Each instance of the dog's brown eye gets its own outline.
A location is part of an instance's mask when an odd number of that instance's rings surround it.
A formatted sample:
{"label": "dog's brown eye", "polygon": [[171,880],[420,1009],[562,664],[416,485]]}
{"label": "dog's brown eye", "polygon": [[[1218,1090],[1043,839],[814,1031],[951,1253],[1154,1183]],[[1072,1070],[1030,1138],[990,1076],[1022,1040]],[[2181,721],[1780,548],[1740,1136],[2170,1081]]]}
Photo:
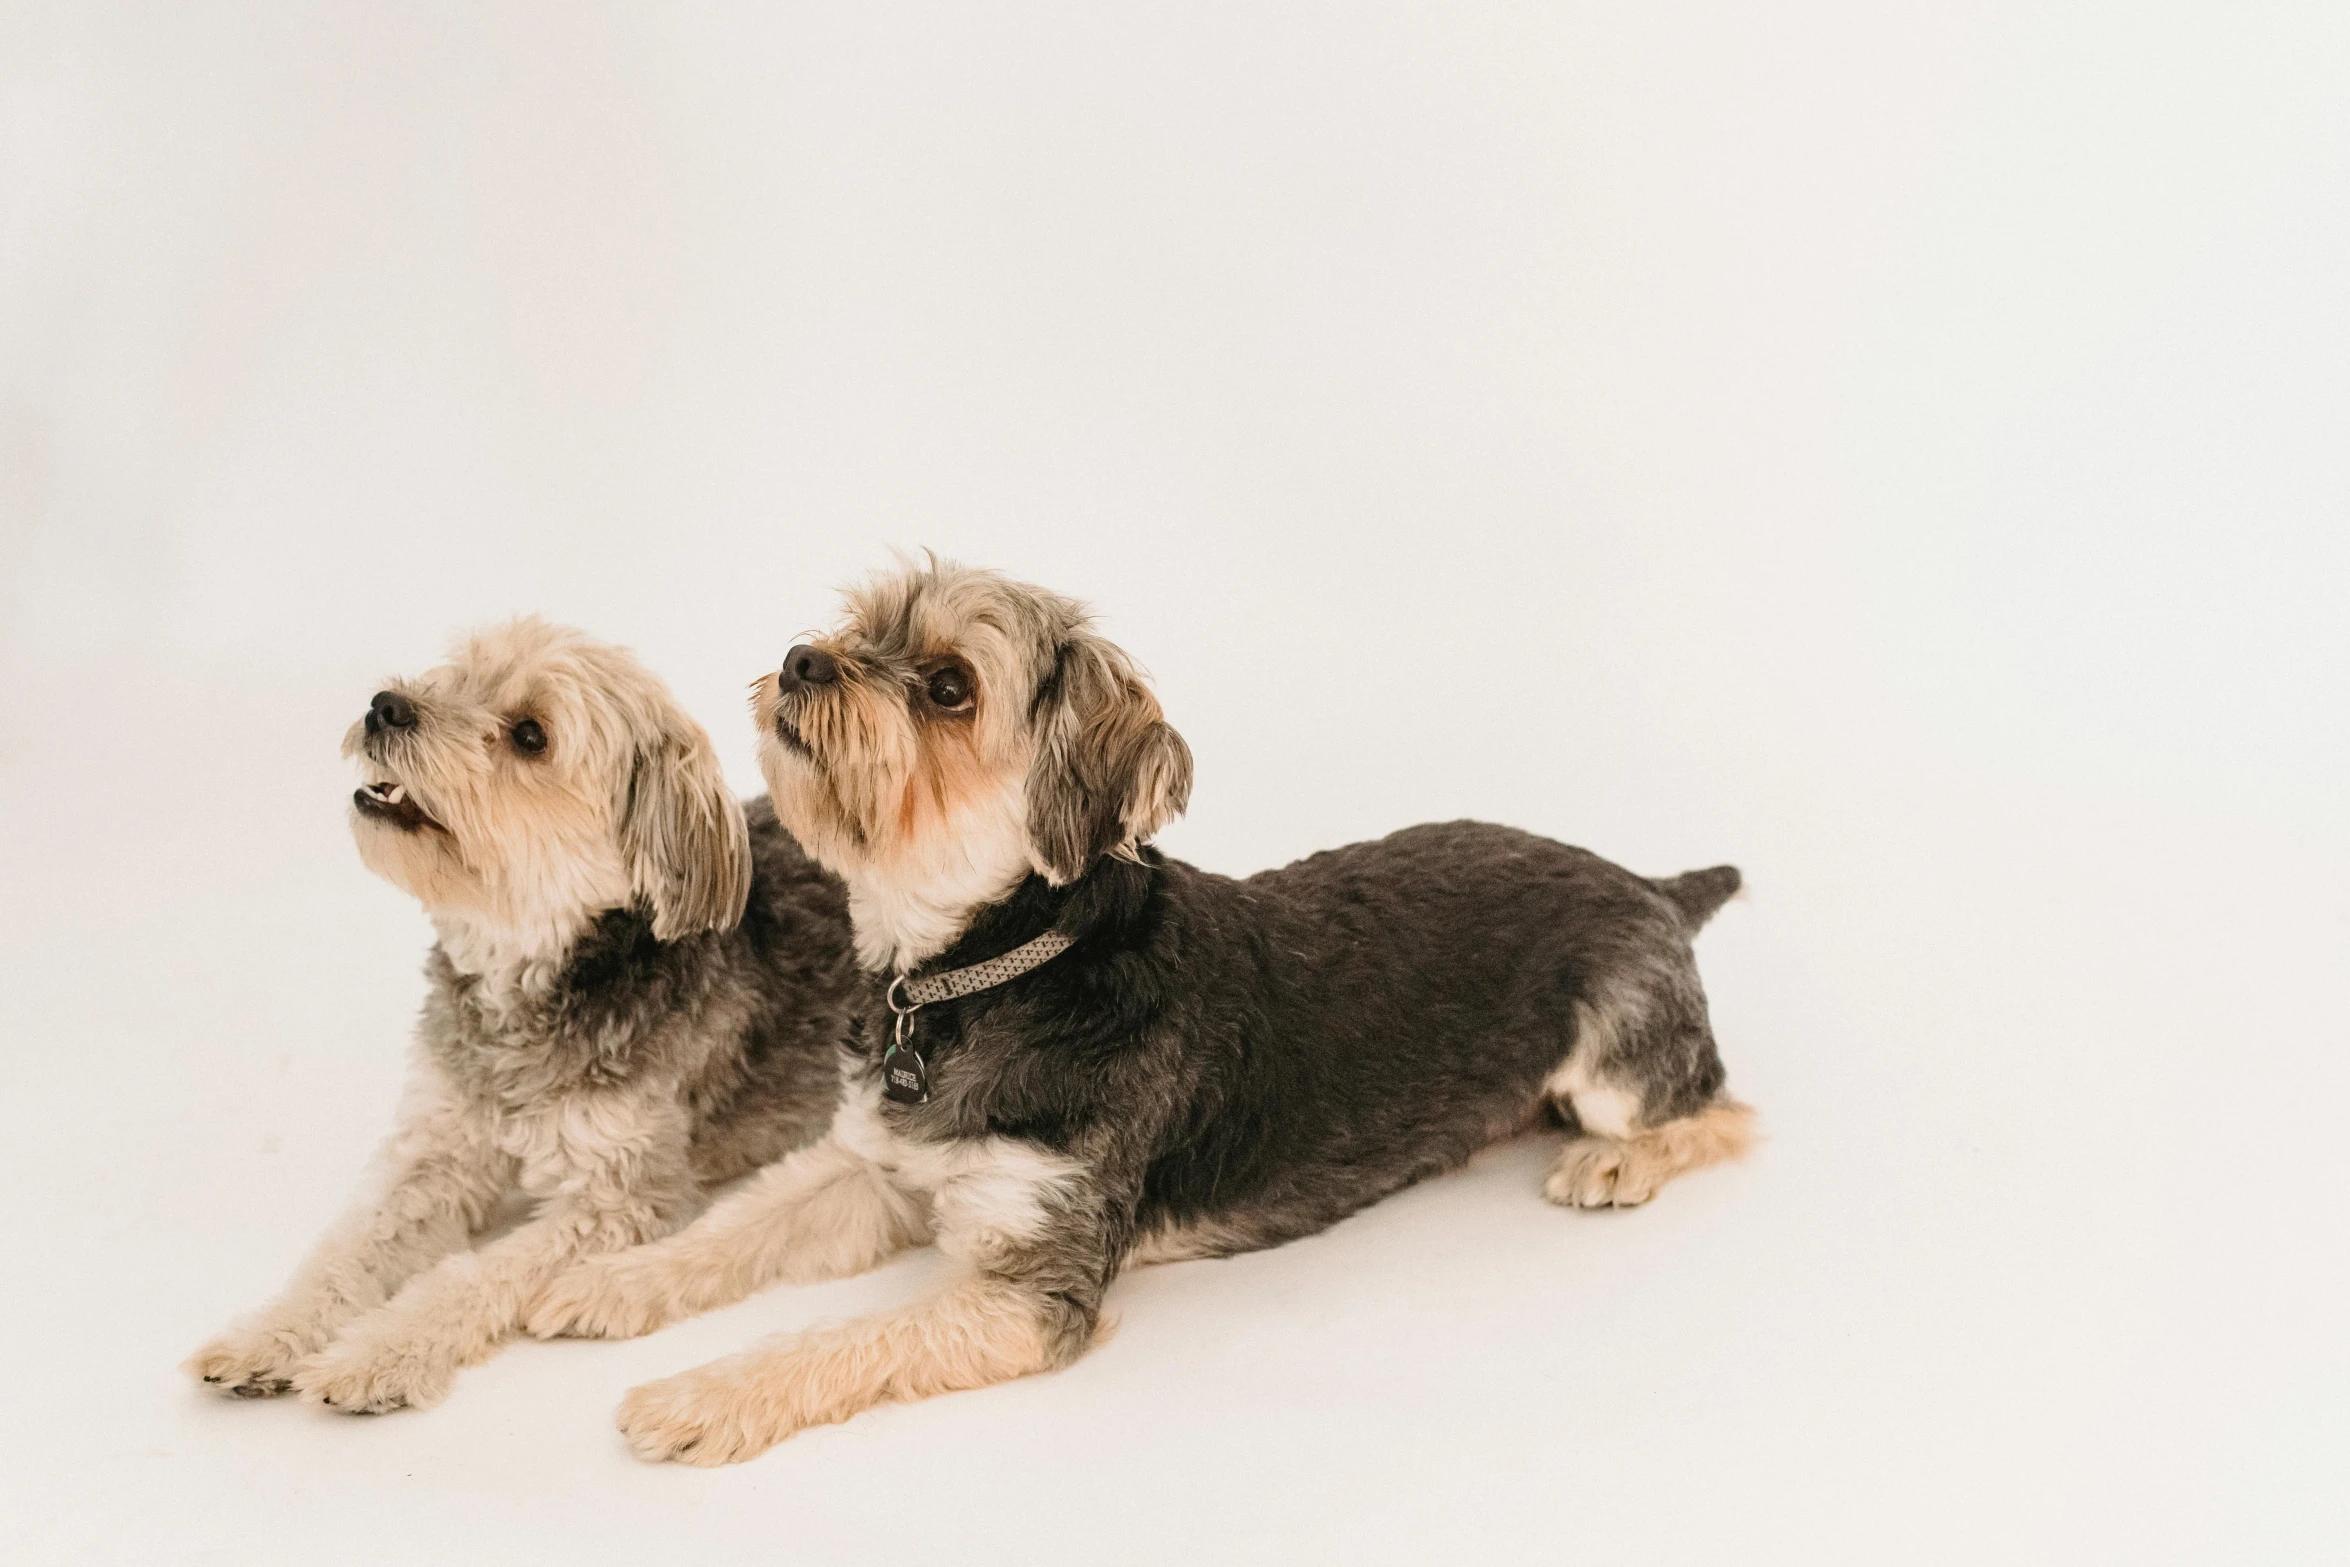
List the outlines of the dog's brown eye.
{"label": "dog's brown eye", "polygon": [[949,666],[935,671],[927,678],[926,691],[930,701],[940,708],[952,710],[963,707],[970,701],[969,679],[960,668]]}
{"label": "dog's brown eye", "polygon": [[546,749],[547,737],[539,721],[527,718],[514,723],[510,730],[510,740],[516,750],[526,755],[538,755]]}

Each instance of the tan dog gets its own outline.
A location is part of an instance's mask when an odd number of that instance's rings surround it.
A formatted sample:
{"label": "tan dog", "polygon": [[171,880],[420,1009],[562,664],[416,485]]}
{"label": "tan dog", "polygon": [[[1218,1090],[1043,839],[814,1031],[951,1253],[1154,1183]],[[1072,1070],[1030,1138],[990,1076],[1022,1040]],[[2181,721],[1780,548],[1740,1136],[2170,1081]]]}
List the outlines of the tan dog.
{"label": "tan dog", "polygon": [[[727,790],[707,736],[627,651],[527,618],[470,637],[446,665],[378,693],[343,743],[364,777],[352,803],[352,827],[364,863],[420,900],[438,931],[411,1086],[367,1192],[315,1248],[275,1303],[200,1349],[187,1368],[207,1384],[247,1399],[291,1391],[364,1414],[438,1400],[460,1367],[484,1357],[518,1325],[523,1304],[572,1261],[662,1235],[690,1211],[706,1184],[740,1175],[809,1139],[828,1119],[838,1086],[833,1057],[857,985],[840,891],[754,801],[749,818]],[[538,1201],[529,1222],[475,1251],[468,1241],[512,1188]]]}

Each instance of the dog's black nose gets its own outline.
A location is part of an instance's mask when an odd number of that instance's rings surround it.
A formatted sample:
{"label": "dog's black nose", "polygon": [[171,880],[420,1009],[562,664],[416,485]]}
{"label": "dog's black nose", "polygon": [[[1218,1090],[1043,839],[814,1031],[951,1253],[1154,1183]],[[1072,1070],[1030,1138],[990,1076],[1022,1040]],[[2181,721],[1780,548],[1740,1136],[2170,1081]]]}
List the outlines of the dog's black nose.
{"label": "dog's black nose", "polygon": [[779,689],[788,692],[802,685],[825,686],[835,683],[839,676],[838,664],[830,655],[810,645],[802,644],[791,649],[784,660],[779,676]]}
{"label": "dog's black nose", "polygon": [[367,718],[368,727],[372,732],[386,729],[405,730],[413,728],[417,721],[416,709],[409,700],[398,693],[386,690],[377,692],[372,699]]}

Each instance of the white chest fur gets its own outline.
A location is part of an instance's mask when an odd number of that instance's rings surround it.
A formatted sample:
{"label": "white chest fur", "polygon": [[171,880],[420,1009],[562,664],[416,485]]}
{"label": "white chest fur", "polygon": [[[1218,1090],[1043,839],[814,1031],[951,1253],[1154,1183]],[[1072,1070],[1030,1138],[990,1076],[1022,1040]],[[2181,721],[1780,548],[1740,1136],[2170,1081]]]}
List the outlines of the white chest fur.
{"label": "white chest fur", "polygon": [[850,1084],[832,1128],[836,1141],[884,1173],[895,1186],[929,1200],[933,1229],[941,1249],[964,1261],[981,1262],[1041,1239],[1058,1219],[1071,1213],[1083,1192],[1083,1166],[1077,1161],[1019,1139],[1000,1136],[927,1142],[901,1135],[883,1115],[878,1084]]}
{"label": "white chest fur", "polygon": [[870,972],[906,971],[944,950],[963,932],[976,908],[1003,898],[1027,876],[1031,868],[1020,790],[1009,787],[957,810],[945,830],[925,836],[901,858],[885,867],[850,865],[838,868],[848,889],[856,951]]}

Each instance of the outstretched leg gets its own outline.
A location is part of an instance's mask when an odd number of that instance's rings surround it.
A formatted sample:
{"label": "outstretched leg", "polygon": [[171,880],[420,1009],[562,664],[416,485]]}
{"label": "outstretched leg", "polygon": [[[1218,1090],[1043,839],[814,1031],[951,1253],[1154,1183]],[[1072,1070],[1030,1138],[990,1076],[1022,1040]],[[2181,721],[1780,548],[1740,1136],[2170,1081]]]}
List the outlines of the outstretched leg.
{"label": "outstretched leg", "polygon": [[619,1092],[599,1100],[575,1099],[555,1126],[556,1155],[568,1171],[561,1187],[526,1223],[492,1243],[448,1257],[411,1280],[389,1303],[353,1323],[293,1372],[294,1389],[311,1399],[355,1414],[432,1404],[445,1394],[459,1369],[484,1359],[520,1325],[523,1306],[583,1255],[612,1252],[666,1232],[690,1200],[694,1186],[686,1155],[688,1128],[684,1107],[663,1092]]}
{"label": "outstretched leg", "polygon": [[427,1058],[411,1081],[395,1130],[378,1156],[367,1191],[313,1249],[282,1293],[263,1310],[204,1344],[185,1364],[191,1375],[240,1399],[273,1396],[292,1390],[297,1366],[327,1346],[346,1325],[384,1305],[417,1273],[466,1247],[510,1180],[512,1160],[496,1148],[485,1123],[472,1116]]}
{"label": "outstretched leg", "polygon": [[677,1234],[628,1250],[586,1259],[554,1280],[528,1309],[524,1323],[535,1336],[631,1337],[738,1299],[776,1281],[808,1283],[864,1272],[905,1247],[928,1238],[921,1200],[897,1188],[879,1168],[828,1137],[771,1165]]}
{"label": "outstretched leg", "polygon": [[1751,1147],[1753,1114],[1748,1106],[1723,1098],[1691,1116],[1677,1118],[1621,1137],[1588,1132],[1567,1142],[1543,1185],[1546,1198],[1561,1205],[1586,1208],[1635,1206],[1647,1202],[1667,1180],[1693,1169],[1741,1156]]}
{"label": "outstretched leg", "polygon": [[711,1465],[743,1460],[808,1426],[843,1421],[874,1405],[989,1385],[1067,1365],[1096,1337],[1102,1295],[1117,1269],[1112,1212],[1131,1220],[1132,1193],[1113,1197],[1074,1159],[1012,1138],[962,1144],[963,1169],[935,1192],[939,1248],[970,1270],[963,1282],[927,1302],[878,1317],[773,1339],[747,1352],[632,1391],[619,1411],[618,1425],[641,1456]]}
{"label": "outstretched leg", "polygon": [[1622,986],[1576,1006],[1576,1035],[1568,1058],[1544,1086],[1579,1129],[1562,1151],[1545,1181],[1545,1196],[1561,1205],[1586,1208],[1635,1206],[1647,1202],[1668,1180],[1687,1171],[1744,1155],[1753,1141],[1753,1111],[1723,1092],[1724,1075],[1691,966],[1647,974],[1641,987]]}
{"label": "outstretched leg", "polygon": [[980,1274],[927,1301],[885,1315],[773,1339],[745,1352],[633,1390],[619,1408],[618,1426],[640,1457],[712,1466],[746,1459],[802,1429],[845,1420],[878,1404],[991,1385],[1060,1366],[1080,1355],[1093,1334],[1093,1313],[994,1275]]}

